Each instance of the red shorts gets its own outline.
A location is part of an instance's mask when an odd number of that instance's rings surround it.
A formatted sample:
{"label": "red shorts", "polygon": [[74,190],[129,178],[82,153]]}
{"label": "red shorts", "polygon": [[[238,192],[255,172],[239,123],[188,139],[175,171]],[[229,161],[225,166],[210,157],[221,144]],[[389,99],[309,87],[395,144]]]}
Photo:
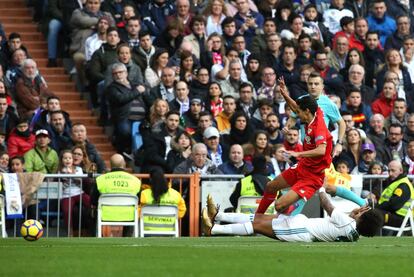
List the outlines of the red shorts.
{"label": "red shorts", "polygon": [[315,191],[322,187],[325,175],[324,172],[317,174],[303,168],[299,169],[296,167],[292,167],[280,173],[282,176],[291,187],[292,190],[294,191],[302,198],[306,201],[310,199],[314,195]]}

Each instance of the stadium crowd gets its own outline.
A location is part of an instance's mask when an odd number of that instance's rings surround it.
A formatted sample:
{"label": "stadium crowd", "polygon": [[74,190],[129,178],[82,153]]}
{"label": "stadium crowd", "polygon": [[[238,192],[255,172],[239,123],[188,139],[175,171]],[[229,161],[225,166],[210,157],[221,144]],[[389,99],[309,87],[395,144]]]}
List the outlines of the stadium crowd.
{"label": "stadium crowd", "polygon": [[[309,93],[323,109],[334,138],[334,165],[345,164],[350,174],[385,173],[391,160],[400,160],[408,174],[414,174],[414,34],[414,2],[407,0],[260,0],[175,0],[33,0],[35,13],[33,18],[44,32],[48,46],[48,67],[56,67],[62,58],[70,58],[82,92],[90,92],[92,108],[100,112],[99,124],[113,126],[113,143],[118,153],[133,159],[139,172],[147,173],[160,168],[166,173],[247,174],[252,170],[252,160],[258,155],[265,155],[267,163],[267,175],[278,175],[296,162],[283,155],[283,150],[301,151],[303,136],[300,123],[281,95],[278,78],[283,77],[290,95],[294,100]],[[2,172],[35,171],[46,173],[64,172],[67,168],[76,166],[86,173],[96,166],[98,173],[106,172],[105,164],[93,144],[88,141],[86,125],[71,122],[70,114],[61,109],[60,100],[49,88],[30,53],[19,33],[6,34],[0,24],[0,167]],[[74,161],[66,167],[65,154]],[[370,190],[368,183],[363,189]]]}

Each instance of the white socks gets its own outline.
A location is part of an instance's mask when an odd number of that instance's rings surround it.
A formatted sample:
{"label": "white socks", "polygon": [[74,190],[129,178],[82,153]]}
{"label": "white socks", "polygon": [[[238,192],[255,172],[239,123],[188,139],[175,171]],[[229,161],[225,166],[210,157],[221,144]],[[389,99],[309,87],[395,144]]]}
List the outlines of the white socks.
{"label": "white socks", "polygon": [[251,222],[247,222],[245,223],[232,224],[224,225],[217,225],[219,224],[214,225],[212,229],[211,230],[211,234],[214,235],[235,235],[246,236],[254,234],[253,226]]}
{"label": "white socks", "polygon": [[232,223],[242,223],[253,222],[254,218],[254,214],[250,214],[234,213],[226,213],[220,212],[216,215],[215,219],[216,221]]}

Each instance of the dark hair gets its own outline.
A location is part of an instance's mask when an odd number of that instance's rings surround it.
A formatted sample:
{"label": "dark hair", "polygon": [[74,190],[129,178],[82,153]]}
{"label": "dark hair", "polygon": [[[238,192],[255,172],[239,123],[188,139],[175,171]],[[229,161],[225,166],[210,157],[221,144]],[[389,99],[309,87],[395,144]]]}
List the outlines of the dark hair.
{"label": "dark hair", "polygon": [[304,111],[307,109],[313,114],[315,114],[317,110],[318,106],[316,100],[309,95],[305,95],[305,96],[298,98],[296,101],[300,109]]}
{"label": "dark hair", "polygon": [[252,90],[253,93],[254,88],[252,84],[247,82],[244,82],[240,85],[239,90],[240,92],[241,90],[242,89],[248,87],[250,87]]}
{"label": "dark hair", "polygon": [[341,116],[350,115],[352,116],[352,113],[346,110],[343,110],[340,112]]}
{"label": "dark hair", "polygon": [[[134,16],[130,17],[127,21],[127,25],[129,25],[129,22],[132,21],[139,21],[139,23],[141,23],[140,20],[141,19],[137,16]],[[133,5],[127,4],[123,7],[128,6],[129,6],[133,8],[134,10],[134,12],[136,12],[135,7]]]}
{"label": "dark hair", "polygon": [[380,36],[378,32],[379,31],[375,31],[371,30],[367,32],[366,37],[368,37],[368,35],[372,35],[373,34],[377,35],[378,39]]}
{"label": "dark hair", "polygon": [[58,96],[52,95],[53,96],[49,96],[47,99],[46,103],[47,103],[51,100],[57,99],[56,100],[60,101],[60,98]]}
{"label": "dark hair", "polygon": [[61,114],[64,118],[64,112],[61,110],[57,110],[55,111],[51,111],[50,113],[50,117],[51,117],[56,114]]}
{"label": "dark hair", "polygon": [[363,236],[370,237],[371,237],[377,234],[384,224],[384,216],[382,212],[377,209],[373,209],[368,211],[361,215],[357,224],[356,228],[359,234]]}
{"label": "dark hair", "polygon": [[162,54],[167,53],[168,55],[168,50],[167,50],[163,48],[158,48],[150,59],[150,67],[155,71],[157,70],[156,66],[158,62],[158,59]]}
{"label": "dark hair", "polygon": [[151,36],[150,32],[146,30],[141,30],[139,33],[138,37],[139,37],[140,40],[141,38],[147,36]]}
{"label": "dark hair", "polygon": [[312,41],[312,37],[308,34],[303,32],[303,33],[299,35],[298,40],[299,41],[303,40],[301,39],[305,39],[307,38],[311,41]]}
{"label": "dark hair", "polygon": [[17,38],[21,39],[21,35],[20,34],[16,32],[12,32],[12,34],[11,32],[8,38],[8,40],[16,39]]}
{"label": "dark hair", "polygon": [[348,16],[345,16],[341,18],[340,21],[340,26],[342,29],[347,25],[355,21],[354,20],[352,17]]}
{"label": "dark hair", "polygon": [[391,127],[392,128],[400,128],[402,133],[403,133],[403,126],[399,123],[391,123],[388,128],[389,131]]}
{"label": "dark hair", "polygon": [[195,15],[191,20],[189,25],[190,29],[192,29],[196,22],[200,22],[204,24],[205,25],[206,25],[206,21],[204,17],[205,16],[199,15]]}
{"label": "dark hair", "polygon": [[209,116],[210,120],[213,120],[213,118],[212,114],[208,111],[201,111],[199,114],[199,118],[201,118],[203,116]]}
{"label": "dark hair", "polygon": [[361,90],[357,87],[352,85],[353,86],[348,86],[346,89],[346,97],[347,97],[353,92],[358,92],[361,96],[362,94]]}
{"label": "dark hair", "polygon": [[116,31],[118,34],[119,36],[119,32],[117,28],[115,27],[108,27],[107,31],[106,32],[107,35],[112,32]]}
{"label": "dark hair", "polygon": [[345,68],[348,70],[350,68],[351,64],[349,59],[351,51],[352,52],[356,52],[358,55],[360,59],[359,63],[358,64],[365,68],[365,60],[364,56],[362,52],[356,48],[353,48],[349,49],[345,63]]}
{"label": "dark hair", "polygon": [[178,115],[176,116],[180,117],[180,112],[175,110],[171,110],[167,112],[165,116],[165,118],[167,118],[171,115]]}
{"label": "dark hair", "polygon": [[164,176],[164,172],[161,167],[156,167],[151,170],[150,175],[150,181],[152,193],[155,203],[159,204],[160,198],[161,196],[167,192],[169,188],[168,186],[168,182]]}
{"label": "dark hair", "polygon": [[228,16],[226,17],[225,17],[221,24],[222,29],[224,29],[225,26],[229,24],[234,23],[236,22],[234,18],[235,17]]}

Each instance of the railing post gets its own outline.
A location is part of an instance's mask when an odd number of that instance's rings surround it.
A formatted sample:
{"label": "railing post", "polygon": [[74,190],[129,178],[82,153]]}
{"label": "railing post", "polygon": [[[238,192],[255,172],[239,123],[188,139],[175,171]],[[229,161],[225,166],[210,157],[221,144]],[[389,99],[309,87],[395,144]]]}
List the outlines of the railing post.
{"label": "railing post", "polygon": [[199,209],[200,199],[200,175],[199,173],[195,173],[190,177],[189,202],[189,236],[192,237],[198,237],[199,235],[199,223],[200,213]]}

